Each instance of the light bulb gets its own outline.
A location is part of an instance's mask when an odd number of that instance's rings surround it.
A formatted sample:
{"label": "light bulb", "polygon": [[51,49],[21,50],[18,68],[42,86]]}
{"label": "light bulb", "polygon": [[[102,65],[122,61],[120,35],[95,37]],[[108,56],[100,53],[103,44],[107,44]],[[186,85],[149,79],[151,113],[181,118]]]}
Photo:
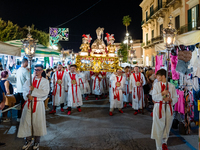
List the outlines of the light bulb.
{"label": "light bulb", "polygon": [[167,44],[171,44],[172,40],[171,37],[167,37]]}

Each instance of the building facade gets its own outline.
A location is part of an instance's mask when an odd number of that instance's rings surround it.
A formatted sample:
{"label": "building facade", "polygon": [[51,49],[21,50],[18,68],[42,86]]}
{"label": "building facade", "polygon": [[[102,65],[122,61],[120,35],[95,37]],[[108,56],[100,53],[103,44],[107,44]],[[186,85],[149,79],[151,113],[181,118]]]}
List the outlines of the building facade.
{"label": "building facade", "polygon": [[143,41],[142,45],[143,51],[143,57],[144,65],[147,66],[155,66],[155,57],[158,53],[162,52],[163,49],[157,50],[159,49],[155,49],[155,46],[160,43],[163,43],[163,31],[162,33],[163,28],[166,28],[169,22],[169,16],[172,15],[173,17],[172,21],[173,25],[177,30],[177,34],[180,35],[189,32],[193,30],[198,30],[199,24],[199,11],[200,13],[199,8],[200,0],[143,0],[140,6],[142,9],[142,20],[141,25],[143,32]]}
{"label": "building facade", "polygon": [[[133,40],[133,43],[129,43],[130,49],[128,51],[128,60],[126,61],[130,62],[131,62],[131,61],[140,66],[144,65],[143,64],[143,53],[142,44],[142,40]],[[122,43],[114,43],[116,47],[116,54],[117,52],[120,48],[120,44]],[[131,53],[133,54],[132,59],[131,57]]]}

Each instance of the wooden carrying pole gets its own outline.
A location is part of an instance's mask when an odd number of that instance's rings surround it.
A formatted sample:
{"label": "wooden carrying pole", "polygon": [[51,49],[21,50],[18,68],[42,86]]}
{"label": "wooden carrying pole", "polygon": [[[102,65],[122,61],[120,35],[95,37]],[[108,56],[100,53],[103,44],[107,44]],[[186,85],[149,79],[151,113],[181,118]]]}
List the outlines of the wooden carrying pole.
{"label": "wooden carrying pole", "polygon": [[[32,140],[34,140],[34,136],[33,125],[33,100],[31,100],[31,130]],[[32,76],[31,71],[32,67],[31,69],[32,61],[32,57],[29,57],[30,67],[30,86],[32,86]],[[30,96],[32,93],[32,91],[30,91]]]}

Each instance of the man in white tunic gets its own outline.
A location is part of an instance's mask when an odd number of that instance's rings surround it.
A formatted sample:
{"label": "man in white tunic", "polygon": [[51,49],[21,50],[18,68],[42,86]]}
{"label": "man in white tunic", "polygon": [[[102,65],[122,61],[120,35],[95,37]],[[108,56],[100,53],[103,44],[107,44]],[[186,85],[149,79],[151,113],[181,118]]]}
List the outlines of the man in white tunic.
{"label": "man in white tunic", "polygon": [[145,78],[143,74],[139,72],[139,68],[140,67],[136,66],[134,68],[135,73],[132,73],[130,76],[130,92],[132,100],[132,107],[135,111],[134,115],[137,115],[139,113],[139,109],[143,109],[145,107],[144,98],[143,85],[145,85]]}
{"label": "man in white tunic", "polygon": [[50,114],[55,114],[56,112],[56,107],[60,105],[61,109],[61,112],[64,112],[64,109],[63,109],[65,101],[65,88],[64,90],[65,81],[64,79],[66,75],[66,73],[63,69],[63,66],[62,65],[58,65],[57,67],[57,71],[53,74],[52,78],[53,86],[53,109],[50,113],[49,111]]}
{"label": "man in white tunic", "polygon": [[116,74],[111,75],[110,79],[111,81],[111,92],[112,92],[111,96],[112,96],[110,100],[110,110],[109,115],[112,116],[113,114],[114,108],[118,108],[120,113],[123,113],[122,109],[123,105],[123,94],[125,91],[125,79],[123,75],[122,77],[122,70],[120,69],[118,69]]}
{"label": "man in white tunic", "polygon": [[98,96],[101,96],[103,92],[103,85],[101,81],[102,79],[101,73],[100,75],[97,71],[91,78],[93,82],[92,87],[92,94],[96,95],[95,96],[95,99],[98,100]]}
{"label": "man in white tunic", "polygon": [[[129,89],[130,73],[130,68],[131,67],[127,66],[125,68],[125,73],[123,75],[126,80],[125,81],[125,93],[123,94],[124,100],[123,98],[124,102],[124,108],[128,107],[127,106],[127,103],[130,103],[131,97],[131,95],[129,93],[130,90]],[[132,106],[131,103],[130,105]]]}
{"label": "man in white tunic", "polygon": [[80,72],[79,75],[79,84],[82,96],[83,96],[85,92],[84,93],[85,89],[85,77],[86,79],[84,72]]}
{"label": "man in white tunic", "polygon": [[[26,102],[24,106],[18,132],[18,137],[21,138],[26,138],[26,142],[22,149],[26,149],[32,145],[33,141],[31,140],[31,136],[35,137],[35,144],[33,148],[35,150],[39,149],[39,147],[40,137],[45,135],[47,134],[46,125],[45,109],[44,102],[48,96],[49,92],[49,81],[46,79],[42,77],[43,67],[42,65],[36,65],[35,68],[35,77],[34,77],[32,82],[32,86],[30,86],[30,79],[28,79],[25,83],[23,87],[24,91],[23,92],[23,96]],[[33,135],[32,134],[31,115],[31,100],[33,103],[33,108],[32,106],[33,113],[32,118],[33,116]],[[32,92],[30,95],[30,91]]]}
{"label": "man in white tunic", "polygon": [[90,72],[88,71],[86,71],[84,72],[85,76],[85,80],[84,89],[85,99],[88,100],[89,96],[87,95],[91,93],[90,84],[89,85],[90,81]]}
{"label": "man in white tunic", "polygon": [[[156,143],[156,146],[157,150],[167,150],[167,142],[173,119],[173,106],[178,100],[178,99],[175,87],[173,84],[169,83],[168,84],[168,90],[164,89],[166,88],[166,70],[162,69],[160,69],[156,74],[158,81],[162,81],[154,84],[152,95],[152,97],[155,103],[154,102],[153,116],[153,120],[151,136],[152,139],[155,139]],[[166,109],[165,107],[166,104]]]}
{"label": "man in white tunic", "polygon": [[79,78],[82,76],[78,74],[80,73],[76,71],[77,66],[75,65],[71,65],[70,68],[70,70],[65,77],[65,91],[68,92],[68,113],[66,114],[70,115],[71,113],[71,107],[77,107],[77,109],[80,113],[81,112],[81,108],[79,108],[83,105],[82,100],[81,92],[79,84]]}

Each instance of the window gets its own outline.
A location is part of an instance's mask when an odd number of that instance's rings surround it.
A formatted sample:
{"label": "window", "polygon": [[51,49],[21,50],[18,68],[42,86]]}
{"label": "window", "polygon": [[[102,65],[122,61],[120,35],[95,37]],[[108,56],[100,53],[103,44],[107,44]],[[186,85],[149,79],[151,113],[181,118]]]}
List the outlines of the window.
{"label": "window", "polygon": [[154,30],[152,30],[152,40],[154,37]]}
{"label": "window", "polygon": [[150,15],[151,17],[154,13],[154,6],[153,4],[150,8]]}
{"label": "window", "polygon": [[148,33],[146,33],[146,45],[148,45]]}
{"label": "window", "polygon": [[190,31],[197,28],[197,22],[199,15],[199,4],[197,5],[192,8],[188,10],[188,31]]}
{"label": "window", "polygon": [[160,36],[163,36],[163,24],[161,24],[160,27]]}
{"label": "window", "polygon": [[146,11],[146,21],[148,21],[148,11]]}
{"label": "window", "polygon": [[192,21],[192,28],[195,28],[196,26],[197,18],[196,14],[197,16],[196,11],[196,7],[194,7],[191,9],[191,13],[192,17],[191,15]]}
{"label": "window", "polygon": [[180,16],[179,15],[175,17],[175,28],[178,30],[180,27]]}

